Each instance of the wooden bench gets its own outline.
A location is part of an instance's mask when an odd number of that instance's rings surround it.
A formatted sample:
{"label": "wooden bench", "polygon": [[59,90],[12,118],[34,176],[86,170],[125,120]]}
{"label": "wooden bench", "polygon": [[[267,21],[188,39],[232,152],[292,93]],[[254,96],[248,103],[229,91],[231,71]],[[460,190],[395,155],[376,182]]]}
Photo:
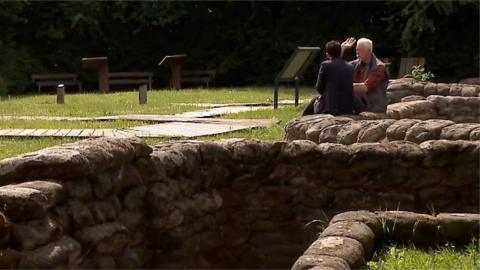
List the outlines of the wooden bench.
{"label": "wooden bench", "polygon": [[151,89],[153,80],[153,73],[149,72],[110,72],[109,75],[109,81],[110,85],[136,85],[147,84],[148,89]]}
{"label": "wooden bench", "polygon": [[38,91],[39,92],[41,91],[41,87],[44,86],[56,86],[60,84],[62,84],[66,86],[69,85],[75,85],[77,86],[79,91],[82,91],[82,83],[79,79],[78,81],[78,76],[75,74],[66,73],[64,74],[32,74],[31,77],[33,83],[37,85]]}
{"label": "wooden bench", "polygon": [[411,73],[413,66],[422,65],[426,64],[425,63],[425,58],[401,58],[401,59],[398,78],[401,78]]}
{"label": "wooden bench", "polygon": [[216,70],[214,69],[211,69],[207,70],[185,70],[181,72],[181,82],[184,83],[205,83],[207,88],[209,88],[210,82],[215,82]]}

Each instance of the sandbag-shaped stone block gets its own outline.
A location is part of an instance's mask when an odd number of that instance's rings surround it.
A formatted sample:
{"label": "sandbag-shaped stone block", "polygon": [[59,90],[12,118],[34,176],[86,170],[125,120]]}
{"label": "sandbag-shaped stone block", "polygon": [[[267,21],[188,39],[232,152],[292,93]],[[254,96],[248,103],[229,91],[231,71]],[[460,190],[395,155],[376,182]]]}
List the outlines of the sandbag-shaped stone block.
{"label": "sandbag-shaped stone block", "polygon": [[401,99],[401,102],[407,102],[420,100],[424,100],[427,99],[423,96],[415,95],[410,95],[412,96],[407,96]]}
{"label": "sandbag-shaped stone block", "polygon": [[356,168],[385,168],[390,162],[392,157],[390,153],[390,149],[385,144],[379,143],[354,143],[350,148],[351,154],[351,158],[348,164],[354,164]]}
{"label": "sandbag-shaped stone block", "polygon": [[385,211],[381,212],[376,212],[380,221],[382,222],[386,235],[395,241],[407,243],[407,242],[411,241],[418,244],[432,244],[436,241],[431,237],[436,235],[437,225],[437,221],[435,217],[429,215],[403,211]]}
{"label": "sandbag-shaped stone block", "polygon": [[123,200],[123,205],[124,205],[126,209],[131,210],[139,209],[143,207],[147,191],[147,187],[144,185],[138,185],[138,186],[131,188],[126,194]]}
{"label": "sandbag-shaped stone block", "polygon": [[84,178],[80,178],[80,179],[65,181],[63,184],[65,187],[67,194],[67,196],[71,199],[76,199],[82,201],[87,201],[92,199],[93,193],[92,185],[90,183],[88,179]]}
{"label": "sandbag-shaped stone block", "polygon": [[429,82],[425,85],[424,90],[424,94],[427,95],[436,95],[437,93],[437,84]]}
{"label": "sandbag-shaped stone block", "polygon": [[453,84],[450,84],[449,96],[461,96],[462,92],[462,87],[459,85],[455,83],[451,83]]}
{"label": "sandbag-shaped stone block", "polygon": [[21,259],[19,263],[19,268],[53,269],[54,268],[73,268],[80,263],[81,248],[80,244],[70,237],[63,237],[59,240],[51,243],[34,250],[25,253],[25,254]]}
{"label": "sandbag-shaped stone block", "polygon": [[449,93],[450,88],[448,84],[442,83],[438,83],[437,86],[437,88],[436,92],[438,95],[447,96]]}
{"label": "sandbag-shaped stone block", "polygon": [[387,128],[386,132],[386,136],[389,141],[404,140],[407,132],[412,126],[420,122],[420,120],[412,119],[402,119],[393,123]]}
{"label": "sandbag-shaped stone block", "polygon": [[284,160],[289,160],[292,162],[302,162],[301,158],[307,156],[314,159],[314,153],[318,152],[317,144],[311,141],[307,140],[296,140],[288,143],[283,147],[280,153],[279,157]]}
{"label": "sandbag-shaped stone block", "polygon": [[118,256],[114,257],[115,263],[117,268],[120,269],[137,269],[142,268],[142,267],[145,263],[146,260],[145,251],[140,247],[136,248],[127,248],[123,253]]}
{"label": "sandbag-shaped stone block", "polygon": [[453,140],[451,141],[458,140],[469,140],[471,131],[477,128],[479,128],[480,130],[480,124],[477,124],[466,123],[462,124],[456,124],[444,127],[441,131],[440,135],[440,139]]}
{"label": "sandbag-shaped stone block", "polygon": [[94,223],[94,219],[92,214],[90,210],[87,205],[79,201],[75,200],[70,200],[67,204],[67,208],[68,216],[70,217],[71,223],[74,228],[81,228],[87,226],[93,225]]}
{"label": "sandbag-shaped stone block", "polygon": [[130,240],[129,234],[127,228],[121,224],[116,222],[106,223],[83,228],[75,233],[75,238],[79,240],[83,244],[88,246],[95,247],[97,253],[102,254],[118,254],[122,252],[129,244]]}
{"label": "sandbag-shaped stone block", "polygon": [[27,220],[30,219],[44,216],[48,209],[52,207],[55,204],[42,192],[35,189],[23,187],[18,187],[14,185],[8,185],[6,186],[0,187],[0,205],[4,213],[11,219],[15,221]]}
{"label": "sandbag-shaped stone block", "polygon": [[139,157],[146,157],[151,153],[152,149],[142,140],[138,138],[107,138],[103,138],[82,140],[74,143],[51,147],[35,152],[0,161],[0,174],[1,184],[6,184],[25,179],[52,179],[65,180],[87,175],[93,175],[108,168],[118,166],[123,163],[127,163]]}
{"label": "sandbag-shaped stone block", "polygon": [[24,253],[14,249],[8,248],[4,249],[0,249],[0,269],[13,269],[18,268],[18,264],[20,260],[24,255]]}
{"label": "sandbag-shaped stone block", "polygon": [[318,138],[318,143],[337,143],[337,138],[338,132],[342,129],[343,125],[344,124],[335,124],[337,125],[333,125],[323,128],[320,132]]}
{"label": "sandbag-shaped stone block", "polygon": [[118,207],[115,206],[115,202],[114,197],[110,197],[110,200],[94,201],[89,203],[88,206],[96,223],[102,223],[111,222],[115,220],[117,218],[119,210]]}
{"label": "sandbag-shaped stone block", "polygon": [[355,121],[344,124],[342,127],[339,131],[337,135],[337,143],[348,145],[352,144],[357,142],[358,138],[358,135],[360,131],[361,130],[367,126],[368,126],[368,122],[362,121]]}
{"label": "sandbag-shaped stone block", "polygon": [[365,255],[368,259],[372,256],[374,248],[376,237],[373,231],[365,224],[361,222],[349,220],[350,221],[339,221],[329,225],[321,234],[320,237],[335,236],[342,236],[351,238],[356,240],[362,243],[365,253]]}
{"label": "sandbag-shaped stone block", "polygon": [[48,201],[49,201],[53,204],[57,204],[61,202],[65,197],[66,193],[63,184],[53,180],[49,181],[35,181],[25,182],[18,184],[14,185],[17,187],[21,187],[30,188],[40,191],[43,195],[47,197]]}
{"label": "sandbag-shaped stone block", "polygon": [[[237,138],[231,138],[233,139],[221,140],[218,144],[222,146],[231,153],[230,157],[233,162],[240,162],[248,164],[255,164],[264,160],[267,159],[275,158],[279,153],[284,146],[285,142],[273,142],[257,140],[253,139]],[[198,166],[198,162],[196,162],[191,165],[192,169],[191,172],[193,173]],[[189,160],[194,160],[193,158],[189,158]],[[198,158],[200,161],[200,156]]]}
{"label": "sandbag-shaped stone block", "polygon": [[443,243],[448,242],[458,244],[467,244],[474,238],[478,239],[480,231],[480,214],[454,213],[442,213],[436,216],[438,227],[436,238],[439,243]]}
{"label": "sandbag-shaped stone block", "polygon": [[351,268],[357,268],[365,264],[365,253],[362,244],[356,240],[348,237],[329,236],[320,238],[313,242],[305,252],[304,255],[323,255],[341,258],[347,262]]}
{"label": "sandbag-shaped stone block", "polygon": [[412,142],[406,141],[393,141],[387,143],[390,153],[392,153],[392,165],[398,165],[406,167],[417,166],[423,162],[424,155],[419,145]]}
{"label": "sandbag-shaped stone block", "polygon": [[0,247],[4,246],[9,241],[10,237],[11,225],[9,220],[0,210]]}
{"label": "sandbag-shaped stone block", "polygon": [[383,232],[382,227],[377,215],[372,212],[363,210],[357,211],[349,211],[341,213],[336,215],[330,220],[329,225],[335,224],[340,222],[351,221],[361,222],[367,225],[372,231],[376,237],[383,237]]}
{"label": "sandbag-shaped stone block", "polygon": [[469,140],[473,141],[480,140],[480,127],[479,127],[472,129],[469,135]]}
{"label": "sandbag-shaped stone block", "polygon": [[351,269],[348,263],[342,258],[325,255],[303,255],[298,258],[290,270],[307,270],[312,269],[315,267],[319,267],[319,269],[330,269],[347,270]]}
{"label": "sandbag-shaped stone block", "polygon": [[367,126],[359,132],[357,141],[358,143],[373,142],[378,142],[382,140],[386,137],[386,129],[396,121],[391,119],[387,119],[385,120],[372,120],[368,126]]}
{"label": "sandbag-shaped stone block", "polygon": [[327,167],[333,167],[338,168],[338,164],[344,164],[349,162],[352,156],[352,148],[344,145],[339,144],[327,143],[322,143],[317,146],[317,150],[320,155],[321,165]]}
{"label": "sandbag-shaped stone block", "polygon": [[93,193],[97,199],[103,199],[113,193],[114,189],[112,180],[115,176],[109,173],[105,172],[105,173],[98,174],[97,176],[92,179],[93,189]]}
{"label": "sandbag-shaped stone block", "polygon": [[419,145],[424,154],[424,158],[423,165],[430,167],[434,167],[445,166],[449,164],[460,164],[464,166],[471,166],[478,167],[480,151],[480,141],[459,141],[437,140],[423,142]]}
{"label": "sandbag-shaped stone block", "polygon": [[412,87],[413,89],[413,91],[417,92],[419,94],[423,94],[424,92],[425,85],[428,83],[422,82],[415,82]]}
{"label": "sandbag-shaped stone block", "polygon": [[142,224],[143,218],[144,217],[143,213],[132,211],[123,211],[119,213],[119,216],[118,221],[130,230],[132,230],[138,226]]}
{"label": "sandbag-shaped stone block", "polygon": [[436,140],[440,138],[440,135],[443,128],[454,124],[454,122],[446,120],[427,120],[418,123],[409,128],[406,133],[405,138],[406,140],[411,141],[416,143],[420,143],[429,140]]}
{"label": "sandbag-shaped stone block", "polygon": [[327,118],[324,120],[309,127],[306,132],[306,139],[314,142],[318,142],[319,136],[323,129],[330,126],[335,125],[348,123],[348,122],[352,121],[352,119],[347,117],[333,117],[331,118]]}
{"label": "sandbag-shaped stone block", "polygon": [[467,97],[473,97],[477,95],[476,90],[477,89],[473,86],[463,86],[461,91],[461,95]]}
{"label": "sandbag-shaped stone block", "polygon": [[62,234],[63,229],[59,223],[55,220],[48,216],[46,217],[21,223],[12,223],[11,230],[11,246],[16,249],[21,250],[30,250],[46,244],[50,242]]}

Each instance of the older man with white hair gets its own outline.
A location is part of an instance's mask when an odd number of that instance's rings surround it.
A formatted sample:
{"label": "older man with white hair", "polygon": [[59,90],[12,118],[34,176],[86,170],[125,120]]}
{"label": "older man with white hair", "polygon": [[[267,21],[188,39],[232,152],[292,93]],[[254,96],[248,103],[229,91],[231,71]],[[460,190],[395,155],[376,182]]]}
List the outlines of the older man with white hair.
{"label": "older man with white hair", "polygon": [[342,50],[342,54],[356,43],[356,53],[357,59],[349,62],[354,68],[354,90],[363,102],[365,106],[364,111],[385,113],[387,109],[387,99],[386,94],[389,76],[385,64],[378,59],[373,52],[373,44],[371,40],[366,38],[362,38],[357,41],[354,37],[350,37],[341,44]]}

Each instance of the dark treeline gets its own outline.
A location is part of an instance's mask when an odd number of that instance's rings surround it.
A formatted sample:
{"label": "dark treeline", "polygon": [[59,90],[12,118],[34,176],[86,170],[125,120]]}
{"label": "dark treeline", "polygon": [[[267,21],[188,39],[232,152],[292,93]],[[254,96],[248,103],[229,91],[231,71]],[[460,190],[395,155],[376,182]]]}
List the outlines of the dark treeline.
{"label": "dark treeline", "polygon": [[[79,74],[84,82],[94,85],[95,77],[93,72],[82,70],[80,61],[81,57],[108,56],[111,71],[154,71],[155,87],[166,87],[170,70],[157,65],[164,55],[186,53],[188,57],[184,67],[191,69],[215,67],[218,73],[217,85],[234,86],[272,84],[274,77],[296,46],[323,46],[327,40],[337,39],[341,41],[349,36],[368,37],[374,41],[374,49],[378,57],[387,57],[393,60],[392,70],[394,75],[400,57],[426,56],[426,68],[436,74],[436,80],[455,81],[465,77],[479,76],[479,1],[463,2],[313,2],[128,2],[121,1],[103,2],[52,2],[20,1],[16,2],[0,2],[0,93],[20,93],[34,89],[30,80],[30,73],[51,73],[58,72]],[[307,82],[312,83],[323,52],[306,76]],[[353,49],[346,58],[354,58]]]}

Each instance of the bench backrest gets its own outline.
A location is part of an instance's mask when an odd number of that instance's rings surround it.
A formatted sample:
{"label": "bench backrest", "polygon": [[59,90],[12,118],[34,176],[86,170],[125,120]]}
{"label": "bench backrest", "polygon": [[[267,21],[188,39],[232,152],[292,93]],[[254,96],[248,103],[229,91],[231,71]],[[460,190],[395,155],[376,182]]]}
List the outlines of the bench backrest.
{"label": "bench backrest", "polygon": [[216,74],[216,70],[214,69],[210,69],[212,70],[185,70],[181,72],[181,76],[184,77],[209,77],[214,78]]}
{"label": "bench backrest", "polygon": [[153,73],[149,72],[110,72],[109,74],[109,78],[151,78],[153,77]]}
{"label": "bench backrest", "polygon": [[63,80],[67,80],[76,81],[78,76],[75,74],[67,73],[63,73],[65,74],[33,74],[31,75],[31,79],[34,81],[41,81],[45,80],[46,81]]}

